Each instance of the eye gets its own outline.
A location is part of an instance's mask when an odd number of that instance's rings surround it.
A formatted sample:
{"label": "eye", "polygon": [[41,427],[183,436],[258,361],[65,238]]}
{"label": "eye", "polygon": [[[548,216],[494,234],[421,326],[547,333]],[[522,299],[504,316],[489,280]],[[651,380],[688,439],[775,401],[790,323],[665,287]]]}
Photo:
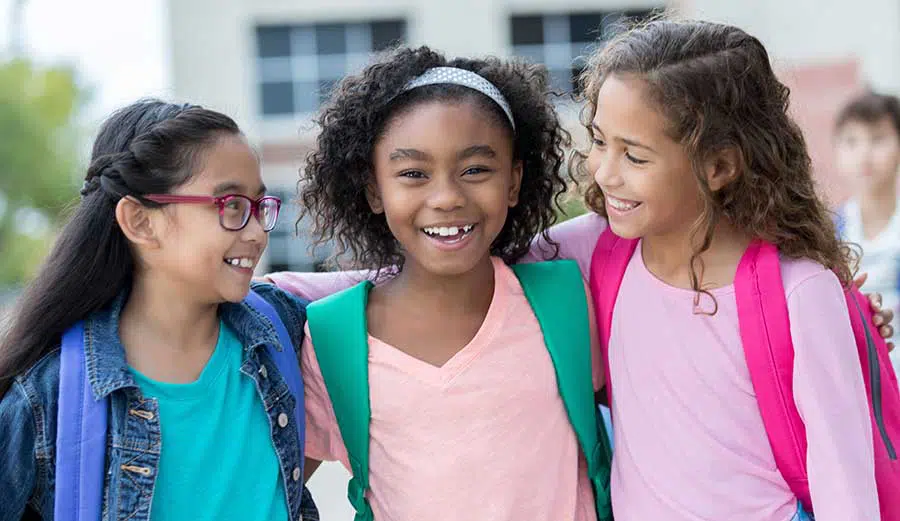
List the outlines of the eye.
{"label": "eye", "polygon": [[412,179],[423,179],[427,176],[423,172],[415,170],[408,170],[406,171],[400,172],[399,176],[402,177]]}
{"label": "eye", "polygon": [[237,198],[229,199],[225,204],[225,208],[229,210],[236,211],[241,209],[243,205],[241,199]]}
{"label": "eye", "polygon": [[592,140],[595,146],[602,147],[606,145],[605,141],[601,138],[599,137],[594,137]]}
{"label": "eye", "polygon": [[464,171],[463,175],[468,176],[476,175],[489,172],[490,170],[484,167],[471,167]]}
{"label": "eye", "polygon": [[626,152],[625,155],[627,159],[631,162],[636,165],[642,165],[648,163],[648,161],[647,160],[643,160],[635,157],[628,152]]}

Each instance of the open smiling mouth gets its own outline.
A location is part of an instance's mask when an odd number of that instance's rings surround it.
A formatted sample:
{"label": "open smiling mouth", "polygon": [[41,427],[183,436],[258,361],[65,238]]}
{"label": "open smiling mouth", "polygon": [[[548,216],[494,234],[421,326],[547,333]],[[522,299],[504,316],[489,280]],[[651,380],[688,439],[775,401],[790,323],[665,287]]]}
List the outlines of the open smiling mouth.
{"label": "open smiling mouth", "polygon": [[224,263],[230,266],[236,268],[245,269],[252,269],[255,267],[256,263],[255,259],[246,257],[236,257],[232,258],[227,258],[223,259]]}
{"label": "open smiling mouth", "polygon": [[422,231],[431,238],[446,244],[455,244],[460,242],[470,235],[476,226],[474,223],[461,226],[438,226],[422,228]]}

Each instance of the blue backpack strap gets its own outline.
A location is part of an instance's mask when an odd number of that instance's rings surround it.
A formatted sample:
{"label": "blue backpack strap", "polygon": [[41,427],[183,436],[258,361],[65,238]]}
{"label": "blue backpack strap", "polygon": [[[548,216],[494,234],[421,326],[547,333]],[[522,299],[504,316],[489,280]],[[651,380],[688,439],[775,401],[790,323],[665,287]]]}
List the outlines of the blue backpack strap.
{"label": "blue backpack strap", "polygon": [[107,421],[107,400],[95,400],[85,372],[84,333],[84,324],[80,321],[63,334],[61,348],[59,397],[57,423],[54,518],[58,521],[96,521],[101,518],[105,469]]}
{"label": "blue backpack strap", "polygon": [[[299,361],[290,336],[283,322],[274,307],[255,292],[251,290],[246,298],[245,302],[269,319],[274,327],[279,338],[281,349],[271,345],[266,346],[268,354],[275,364],[286,383],[295,401],[294,415],[299,437],[299,447],[302,454],[305,441],[305,424],[304,391]],[[301,474],[303,471],[303,459],[301,458]]]}

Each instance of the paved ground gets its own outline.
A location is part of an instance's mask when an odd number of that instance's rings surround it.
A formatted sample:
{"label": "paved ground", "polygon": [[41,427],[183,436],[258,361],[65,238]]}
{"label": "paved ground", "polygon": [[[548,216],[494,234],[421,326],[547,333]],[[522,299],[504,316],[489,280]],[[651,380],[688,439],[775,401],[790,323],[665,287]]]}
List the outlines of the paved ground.
{"label": "paved ground", "polygon": [[339,463],[323,463],[316,471],[308,484],[320,511],[320,518],[324,521],[352,521],[354,513],[347,498],[347,486],[350,475]]}

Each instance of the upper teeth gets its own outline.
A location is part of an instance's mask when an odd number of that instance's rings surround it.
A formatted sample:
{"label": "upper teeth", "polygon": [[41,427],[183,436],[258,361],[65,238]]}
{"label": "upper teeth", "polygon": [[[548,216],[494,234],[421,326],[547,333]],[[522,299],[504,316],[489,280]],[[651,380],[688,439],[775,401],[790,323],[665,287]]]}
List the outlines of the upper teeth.
{"label": "upper teeth", "polygon": [[424,228],[425,232],[432,235],[449,236],[455,236],[461,231],[464,233],[468,233],[472,229],[474,225],[465,225],[460,228],[455,226],[447,227],[428,227]]}
{"label": "upper teeth", "polygon": [[254,268],[254,260],[250,258],[231,258],[229,259],[225,259],[226,263],[236,267],[247,268]]}
{"label": "upper teeth", "polygon": [[632,209],[637,206],[638,203],[634,202],[628,202],[615,198],[611,196],[607,196],[607,200],[611,206],[618,210],[626,211]]}

